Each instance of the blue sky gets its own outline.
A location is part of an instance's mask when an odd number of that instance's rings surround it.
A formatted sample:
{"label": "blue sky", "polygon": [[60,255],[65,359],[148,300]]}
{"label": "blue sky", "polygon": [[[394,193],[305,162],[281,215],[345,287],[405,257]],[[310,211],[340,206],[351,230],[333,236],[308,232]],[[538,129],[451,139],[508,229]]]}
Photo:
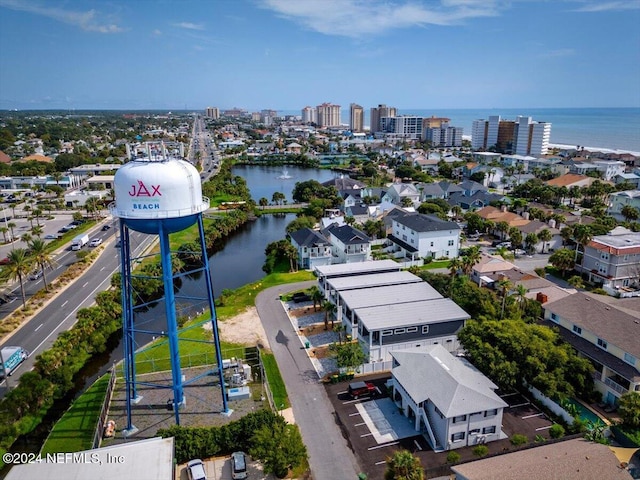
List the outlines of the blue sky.
{"label": "blue sky", "polygon": [[210,105],[225,108],[296,110],[327,101],[347,107],[352,101],[368,108],[383,103],[403,109],[438,108],[594,107],[640,107],[640,0],[289,0],[0,0],[0,108],[37,109],[202,109]]}

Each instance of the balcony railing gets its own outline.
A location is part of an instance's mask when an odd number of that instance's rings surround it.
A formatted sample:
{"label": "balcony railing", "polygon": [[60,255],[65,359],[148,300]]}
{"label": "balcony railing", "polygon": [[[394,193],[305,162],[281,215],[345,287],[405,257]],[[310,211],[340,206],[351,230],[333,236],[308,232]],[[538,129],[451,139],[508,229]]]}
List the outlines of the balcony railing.
{"label": "balcony railing", "polygon": [[611,388],[617,392],[621,394],[627,393],[628,389],[622,386],[611,379],[611,378],[608,377],[604,379],[605,386],[606,385]]}
{"label": "balcony railing", "polygon": [[595,370],[592,374],[593,379],[597,381],[602,381],[602,372],[596,371]]}

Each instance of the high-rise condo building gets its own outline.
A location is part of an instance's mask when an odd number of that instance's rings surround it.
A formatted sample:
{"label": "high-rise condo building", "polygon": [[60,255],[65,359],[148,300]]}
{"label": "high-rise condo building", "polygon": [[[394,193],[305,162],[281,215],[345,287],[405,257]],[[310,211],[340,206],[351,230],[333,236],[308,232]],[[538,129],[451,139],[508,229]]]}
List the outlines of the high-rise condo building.
{"label": "high-rise condo building", "polygon": [[400,115],[402,116],[386,117],[380,117],[381,131],[385,133],[394,134],[398,137],[414,139],[420,139],[422,135],[422,131],[423,117],[407,115]]}
{"label": "high-rise condo building", "polygon": [[216,107],[207,107],[206,110],[206,117],[212,119],[216,120],[219,119],[220,113],[218,108]]}
{"label": "high-rise condo building", "polygon": [[374,133],[383,131],[380,119],[384,117],[396,117],[397,113],[397,109],[394,107],[388,107],[384,104],[379,104],[378,107],[374,107],[370,109],[370,121],[371,125],[370,127],[371,133]]}
{"label": "high-rise condo building", "polygon": [[425,122],[423,122],[422,140],[430,142],[433,147],[462,147],[462,142],[463,128],[450,126],[448,122],[441,122],[438,127],[424,127]]}
{"label": "high-rise condo building", "polygon": [[481,119],[473,122],[472,131],[472,148],[478,150],[494,149],[499,152],[522,155],[547,155],[552,123],[532,121],[531,117],[520,116],[514,121],[502,120],[500,116],[490,116],[488,120]]}
{"label": "high-rise condo building", "polygon": [[350,130],[353,132],[364,132],[364,111],[363,107],[354,103],[350,103]]}
{"label": "high-rise condo building", "polygon": [[302,122],[306,124],[313,123],[317,123],[317,111],[315,107],[307,106],[302,109]]}
{"label": "high-rise condo building", "polygon": [[317,113],[317,125],[322,128],[323,127],[335,127],[341,125],[341,109],[340,105],[336,105],[328,103],[324,103],[316,107]]}

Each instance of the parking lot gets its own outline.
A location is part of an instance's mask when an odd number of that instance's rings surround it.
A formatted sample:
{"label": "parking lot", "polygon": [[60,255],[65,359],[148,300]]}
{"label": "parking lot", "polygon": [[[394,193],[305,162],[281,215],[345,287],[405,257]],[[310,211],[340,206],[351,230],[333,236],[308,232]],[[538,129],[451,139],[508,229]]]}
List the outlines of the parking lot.
{"label": "parking lot", "polygon": [[[207,480],[232,480],[231,463],[230,457],[215,457],[217,458],[203,459],[204,468],[207,476]],[[276,478],[272,474],[265,474],[260,463],[252,461],[247,461],[247,467],[248,479],[253,480],[272,480]],[[186,464],[176,465],[176,471],[175,476],[176,480],[189,480]]]}
{"label": "parking lot", "polygon": [[[429,478],[446,475],[450,473],[446,460],[447,453],[433,453],[424,437],[413,431],[412,424],[399,410],[388,396],[385,384],[390,378],[389,373],[357,378],[372,383],[377,387],[375,395],[354,400],[347,394],[348,382],[326,385],[327,394],[334,408],[337,422],[352,448],[364,472],[368,475],[369,480],[382,479],[386,468],[386,460],[399,450],[407,449],[419,458]],[[515,434],[525,434],[532,443],[538,434],[547,440],[552,422],[525,397],[518,392],[500,394],[509,407],[504,410],[502,430],[510,437]],[[515,448],[508,439],[488,443],[490,454],[513,451]],[[470,447],[455,449],[463,461],[477,460]]]}

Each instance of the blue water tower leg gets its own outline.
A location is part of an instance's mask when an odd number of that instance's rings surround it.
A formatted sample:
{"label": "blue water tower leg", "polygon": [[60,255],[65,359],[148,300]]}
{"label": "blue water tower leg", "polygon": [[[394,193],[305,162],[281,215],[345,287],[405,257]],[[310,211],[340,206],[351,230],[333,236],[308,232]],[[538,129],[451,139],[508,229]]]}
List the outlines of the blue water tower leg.
{"label": "blue water tower leg", "polygon": [[123,310],[122,314],[123,324],[124,367],[125,383],[125,399],[127,423],[126,428],[122,431],[125,437],[137,432],[137,428],[132,424],[132,409],[131,404],[136,403],[142,398],[137,395],[136,387],[135,360],[135,350],[133,308],[133,298],[131,282],[131,265],[130,252],[129,229],[120,221],[120,239],[121,243],[120,252],[121,274],[121,299]]}
{"label": "blue water tower leg", "polygon": [[209,267],[203,223],[203,218],[201,213],[198,217],[198,225],[205,276],[209,307],[211,314],[212,329],[214,340],[218,373],[220,382],[223,405],[222,415],[229,415],[233,412],[228,407],[224,378],[223,365],[217,320],[211,274]]}
{"label": "blue water tower leg", "polygon": [[160,240],[160,250],[164,287],[165,308],[172,374],[172,378],[173,402],[176,424],[180,425],[179,416],[179,408],[183,405],[184,399],[181,368],[180,363],[178,335],[172,264],[172,258],[169,241],[169,235],[161,222],[160,222],[159,236]]}

